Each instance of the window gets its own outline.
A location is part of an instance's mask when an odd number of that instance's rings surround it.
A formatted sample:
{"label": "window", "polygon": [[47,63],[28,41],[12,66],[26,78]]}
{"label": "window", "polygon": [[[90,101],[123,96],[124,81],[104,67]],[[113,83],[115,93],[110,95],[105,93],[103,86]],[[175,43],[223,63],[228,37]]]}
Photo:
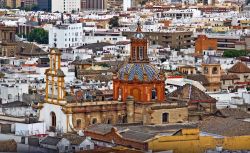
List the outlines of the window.
{"label": "window", "polygon": [[208,74],[208,68],[206,67],[204,67],[203,72],[204,70],[204,74]]}
{"label": "window", "polygon": [[218,71],[217,67],[213,67],[212,72],[212,74],[217,74],[218,72]]}
{"label": "window", "polygon": [[107,124],[112,124],[112,119],[108,119],[107,122]]}
{"label": "window", "polygon": [[90,150],[90,145],[86,145],[86,149],[89,150]]}
{"label": "window", "polygon": [[152,100],[156,100],[157,98],[156,90],[154,89],[153,88],[151,92],[152,94]]}
{"label": "window", "polygon": [[97,123],[97,119],[95,118],[92,119],[92,124],[96,124]]}
{"label": "window", "polygon": [[133,46],[132,50],[133,52],[133,57],[131,58],[136,59],[136,50]]}
{"label": "window", "polygon": [[169,114],[167,113],[163,113],[162,116],[162,123],[168,123],[169,121]]}
{"label": "window", "polygon": [[77,119],[77,124],[76,122],[77,126],[76,124],[77,128],[81,128],[81,119]]}
{"label": "window", "polygon": [[76,147],[72,146],[72,150],[75,150],[75,148]]}
{"label": "window", "polygon": [[144,47],[139,47],[139,59],[142,60],[143,60],[143,51]]}
{"label": "window", "polygon": [[8,98],[9,100],[12,99],[12,95],[10,94],[8,94]]}
{"label": "window", "polygon": [[56,127],[56,116],[54,112],[51,112],[51,126]]}
{"label": "window", "polygon": [[65,146],[65,150],[68,150],[68,146]]}

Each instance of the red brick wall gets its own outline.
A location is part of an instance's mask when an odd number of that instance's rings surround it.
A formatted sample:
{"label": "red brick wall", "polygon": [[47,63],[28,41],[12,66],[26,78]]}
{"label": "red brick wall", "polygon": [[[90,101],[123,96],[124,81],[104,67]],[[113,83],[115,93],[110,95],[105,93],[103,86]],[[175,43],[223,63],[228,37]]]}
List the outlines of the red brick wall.
{"label": "red brick wall", "polygon": [[199,54],[203,54],[201,53],[203,52],[201,51],[210,49],[217,50],[217,39],[213,39],[209,38],[205,35],[199,35],[196,41],[195,42],[195,53]]}
{"label": "red brick wall", "polygon": [[[146,102],[152,102],[152,98],[151,100],[152,94],[151,96],[153,87],[154,88],[156,89],[157,99],[156,101],[161,102],[165,100],[165,85],[164,81],[158,81],[145,83],[137,81],[126,82],[126,81],[113,80],[113,95],[114,100],[117,100],[119,96],[119,89],[121,89],[121,100],[125,102],[128,96],[133,96],[135,100],[135,101]],[[133,95],[135,94],[134,90],[138,90],[139,91],[138,95]]]}

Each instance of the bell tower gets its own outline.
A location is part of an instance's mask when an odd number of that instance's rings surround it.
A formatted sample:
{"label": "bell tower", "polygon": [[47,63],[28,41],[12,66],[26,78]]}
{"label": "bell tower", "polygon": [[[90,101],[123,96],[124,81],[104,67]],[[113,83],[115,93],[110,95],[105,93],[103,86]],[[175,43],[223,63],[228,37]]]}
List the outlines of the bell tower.
{"label": "bell tower", "polygon": [[202,73],[206,78],[208,81],[208,86],[206,86],[207,90],[210,92],[216,92],[220,91],[221,81],[221,68],[220,64],[216,61],[214,61],[211,57],[207,57],[209,58],[202,64]]}
{"label": "bell tower", "polygon": [[134,37],[131,38],[131,50],[130,54],[129,63],[149,63],[149,61],[147,53],[147,40],[141,30],[141,26],[139,21],[137,24],[137,29],[135,34]]}
{"label": "bell tower", "polygon": [[0,56],[15,57],[16,53],[16,41],[15,39],[16,27],[12,27],[3,25],[0,25]]}
{"label": "bell tower", "polygon": [[46,102],[60,105],[64,105],[66,104],[65,95],[65,83],[64,78],[65,76],[62,70],[61,69],[61,53],[58,49],[54,48],[53,47],[50,51],[50,68],[45,71],[46,79],[46,95],[45,100]]}

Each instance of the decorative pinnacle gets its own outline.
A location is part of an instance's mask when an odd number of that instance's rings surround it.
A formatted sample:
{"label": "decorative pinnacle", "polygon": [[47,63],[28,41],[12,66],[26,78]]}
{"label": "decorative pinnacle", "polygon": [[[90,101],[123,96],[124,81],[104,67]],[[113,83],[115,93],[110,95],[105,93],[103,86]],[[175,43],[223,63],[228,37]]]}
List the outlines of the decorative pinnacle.
{"label": "decorative pinnacle", "polygon": [[137,23],[137,28],[136,32],[141,32],[141,25],[139,19]]}

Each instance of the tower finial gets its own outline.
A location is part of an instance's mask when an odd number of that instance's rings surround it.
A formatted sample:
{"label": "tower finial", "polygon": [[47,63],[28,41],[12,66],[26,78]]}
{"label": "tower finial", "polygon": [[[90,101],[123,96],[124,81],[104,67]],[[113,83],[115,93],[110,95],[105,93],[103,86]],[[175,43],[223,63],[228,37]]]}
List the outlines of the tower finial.
{"label": "tower finial", "polygon": [[137,28],[136,32],[141,32],[142,31],[141,28],[141,24],[139,20],[138,20],[137,24]]}

